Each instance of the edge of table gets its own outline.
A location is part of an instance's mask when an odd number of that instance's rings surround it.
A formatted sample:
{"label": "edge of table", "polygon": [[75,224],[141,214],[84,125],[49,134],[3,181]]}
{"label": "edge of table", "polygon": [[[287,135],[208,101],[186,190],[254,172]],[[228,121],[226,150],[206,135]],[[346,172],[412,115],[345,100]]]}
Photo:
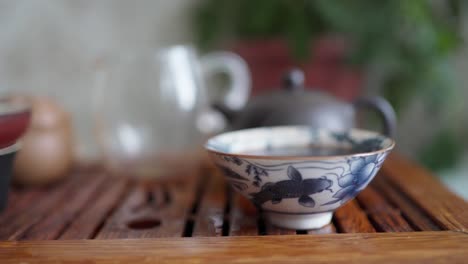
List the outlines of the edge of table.
{"label": "edge of table", "polygon": [[226,263],[242,262],[247,263],[263,261],[267,263],[282,263],[293,260],[297,262],[343,262],[358,261],[363,263],[370,262],[377,262],[417,261],[426,263],[439,261],[453,263],[466,261],[468,254],[468,234],[460,231],[439,231],[433,232],[346,234],[316,235],[312,238],[308,236],[290,236],[211,237],[186,238],[130,239],[106,240],[20,241],[0,242],[0,251],[2,258],[2,263],[16,263],[20,260],[25,263],[44,262],[48,263],[57,262],[70,262],[79,263],[89,261],[93,263],[135,263],[152,262],[159,263],[176,262],[203,263],[211,261]]}

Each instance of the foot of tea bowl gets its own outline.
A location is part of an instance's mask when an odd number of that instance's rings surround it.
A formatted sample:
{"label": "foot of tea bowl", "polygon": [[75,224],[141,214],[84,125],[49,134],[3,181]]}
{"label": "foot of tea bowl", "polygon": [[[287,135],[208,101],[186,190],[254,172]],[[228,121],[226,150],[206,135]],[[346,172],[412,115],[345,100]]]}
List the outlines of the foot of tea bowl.
{"label": "foot of tea bowl", "polygon": [[332,218],[333,213],[331,212],[320,213],[310,214],[289,214],[269,212],[265,212],[266,217],[273,225],[284,228],[293,229],[303,230],[316,229],[320,228],[330,223]]}

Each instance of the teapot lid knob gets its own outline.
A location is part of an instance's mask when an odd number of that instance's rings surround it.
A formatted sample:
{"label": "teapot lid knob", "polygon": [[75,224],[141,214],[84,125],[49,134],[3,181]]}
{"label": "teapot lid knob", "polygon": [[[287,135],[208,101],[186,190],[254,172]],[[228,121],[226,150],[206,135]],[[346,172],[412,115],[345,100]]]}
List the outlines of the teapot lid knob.
{"label": "teapot lid knob", "polygon": [[303,71],[297,68],[293,68],[284,75],[283,80],[283,88],[289,91],[293,91],[302,90],[304,89],[304,82],[305,78],[304,73]]}

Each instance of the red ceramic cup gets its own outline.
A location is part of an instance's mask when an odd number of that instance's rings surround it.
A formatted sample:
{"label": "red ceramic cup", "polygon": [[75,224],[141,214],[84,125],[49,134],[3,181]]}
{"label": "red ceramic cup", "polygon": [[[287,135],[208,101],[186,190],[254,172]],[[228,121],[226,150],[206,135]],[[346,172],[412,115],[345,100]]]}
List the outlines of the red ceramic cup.
{"label": "red ceramic cup", "polygon": [[31,108],[29,103],[25,100],[17,98],[0,98],[0,212],[4,209],[7,203],[7,197],[12,171],[14,157],[19,147],[20,143],[17,143],[18,140],[26,130],[28,126],[31,114]]}
{"label": "red ceramic cup", "polygon": [[16,142],[26,130],[29,123],[30,118],[31,114],[31,108],[29,104],[26,100],[9,98],[0,98],[0,149],[10,146],[16,143]]}

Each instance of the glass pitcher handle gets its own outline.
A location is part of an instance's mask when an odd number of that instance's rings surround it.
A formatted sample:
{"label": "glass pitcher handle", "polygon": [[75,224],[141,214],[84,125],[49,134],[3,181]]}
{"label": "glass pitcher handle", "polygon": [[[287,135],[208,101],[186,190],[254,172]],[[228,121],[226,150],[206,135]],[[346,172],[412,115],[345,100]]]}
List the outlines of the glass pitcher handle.
{"label": "glass pitcher handle", "polygon": [[376,97],[366,97],[357,99],[354,103],[354,106],[357,108],[367,109],[372,110],[378,113],[383,122],[383,134],[392,138],[396,135],[396,116],[395,112],[393,108],[389,102],[383,98],[378,96]]}
{"label": "glass pitcher handle", "polygon": [[229,75],[230,83],[222,102],[210,102],[213,103],[220,103],[230,110],[236,111],[242,109],[246,104],[250,96],[251,82],[250,72],[246,62],[239,56],[231,52],[219,51],[221,52],[213,52],[201,57],[200,61],[204,75],[207,76],[218,73],[225,73]]}

